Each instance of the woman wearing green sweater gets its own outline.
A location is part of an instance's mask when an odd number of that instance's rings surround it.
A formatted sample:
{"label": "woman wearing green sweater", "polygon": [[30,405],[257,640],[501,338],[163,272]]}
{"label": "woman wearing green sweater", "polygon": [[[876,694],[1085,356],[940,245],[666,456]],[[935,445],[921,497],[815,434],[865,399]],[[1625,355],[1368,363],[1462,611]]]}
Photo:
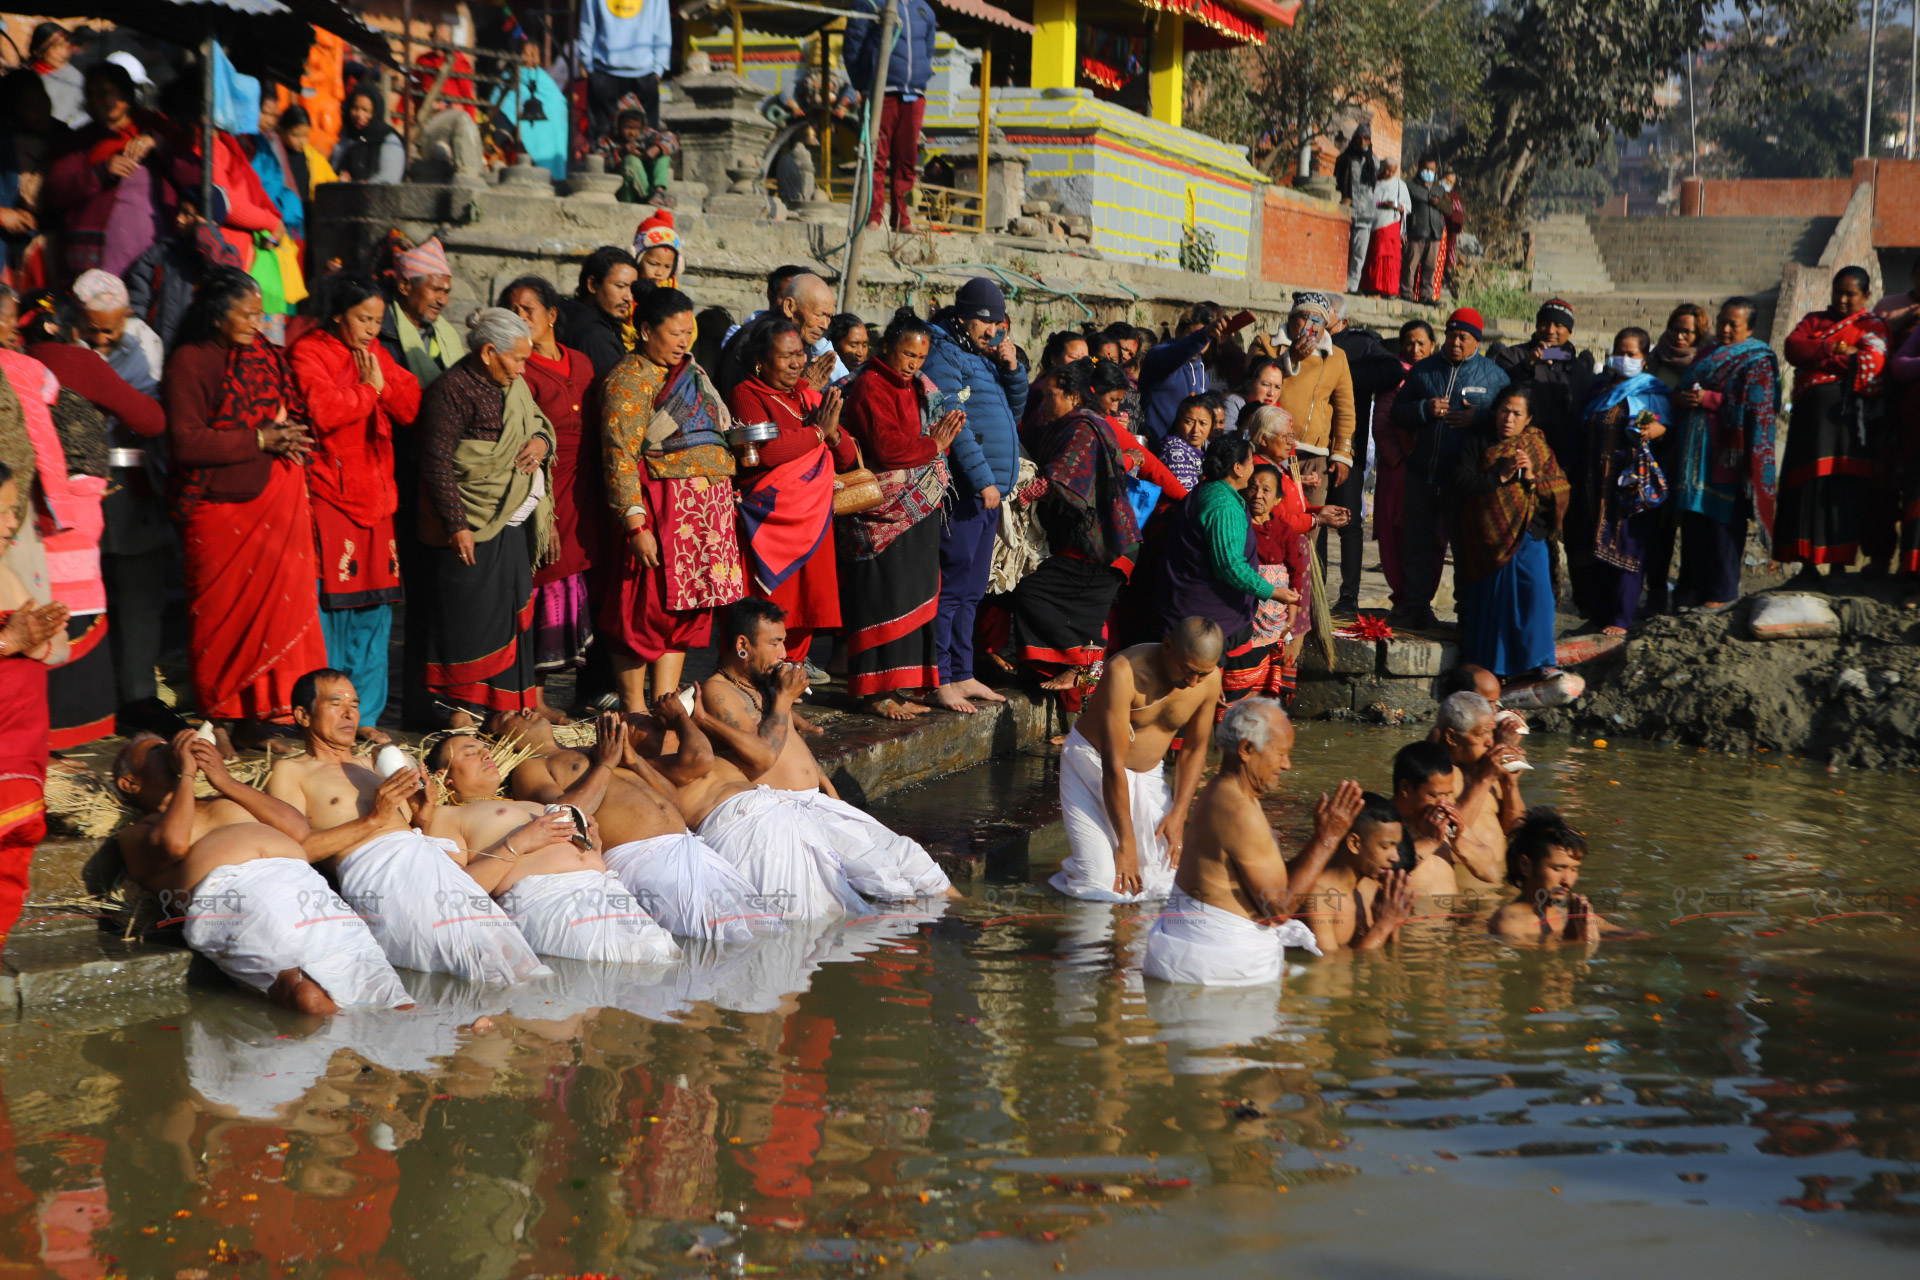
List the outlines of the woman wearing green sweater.
{"label": "woman wearing green sweater", "polygon": [[1253,618],[1258,605],[1286,589],[1268,581],[1259,572],[1255,538],[1243,494],[1256,466],[1251,448],[1244,435],[1218,435],[1207,444],[1201,467],[1201,482],[1182,503],[1171,522],[1163,554],[1160,599],[1162,620],[1167,626],[1192,615],[1216,621],[1225,636],[1228,655],[1251,642]]}

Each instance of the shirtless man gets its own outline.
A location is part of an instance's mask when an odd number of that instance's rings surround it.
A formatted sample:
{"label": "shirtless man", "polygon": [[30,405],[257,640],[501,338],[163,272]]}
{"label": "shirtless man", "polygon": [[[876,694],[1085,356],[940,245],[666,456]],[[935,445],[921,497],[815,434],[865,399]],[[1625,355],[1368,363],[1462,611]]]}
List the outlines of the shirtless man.
{"label": "shirtless man", "polygon": [[[423,827],[445,842],[446,856],[465,869],[473,882],[503,908],[538,954],[582,960],[653,964],[677,958],[680,949],[606,865],[600,851],[597,824],[587,817],[584,832],[574,816],[579,806],[567,800],[551,806],[499,797],[502,779],[488,743],[476,734],[455,732],[440,739],[428,753],[427,768],[443,775],[450,800],[420,815]],[[619,746],[602,743],[595,766],[600,769]]]}
{"label": "shirtless man", "polygon": [[1332,797],[1322,796],[1316,807],[1314,836],[1290,864],[1283,860],[1259,801],[1289,768],[1294,732],[1285,711],[1271,698],[1249,698],[1230,708],[1220,727],[1221,770],[1199,795],[1186,829],[1187,845],[1170,898],[1150,930],[1143,968],[1147,977],[1217,986],[1254,986],[1278,982],[1283,971],[1283,948],[1289,944],[1317,951],[1313,931],[1290,915],[1304,903],[1363,806],[1358,782],[1343,781]]}
{"label": "shirtless man", "polygon": [[[1062,747],[1059,798],[1071,852],[1050,882],[1057,891],[1080,899],[1130,901],[1165,896],[1173,882],[1191,804],[1204,769],[1221,692],[1220,662],[1224,641],[1217,623],[1190,616],[1173,625],[1162,642],[1134,646],[1108,658],[1103,676]],[[1183,738],[1171,795],[1165,780],[1165,757],[1175,736]]]}
{"label": "shirtless man", "polygon": [[1458,833],[1452,844],[1450,857],[1461,876],[1461,890],[1496,892],[1505,877],[1507,834],[1518,826],[1526,810],[1520,791],[1517,772],[1508,771],[1507,764],[1525,762],[1517,749],[1495,741],[1495,716],[1492,706],[1477,693],[1453,693],[1441,702],[1437,720],[1440,744],[1461,773]]}
{"label": "shirtless man", "polygon": [[[307,821],[290,806],[232,778],[217,748],[185,729],[170,744],[151,734],[136,735],[119,753],[112,773],[120,794],[147,815],[122,830],[115,839],[128,877],[160,897],[169,915],[183,915],[185,940],[237,981],[265,993],[271,1002],[308,1014],[330,1015],[344,1005],[408,1008],[413,1003],[363,921],[346,907],[309,863],[301,842],[310,834]],[[195,799],[195,779],[204,774],[218,796],[204,801]]]}
{"label": "shirtless man", "polygon": [[1415,894],[1408,872],[1396,870],[1401,851],[1402,819],[1390,800],[1370,791],[1363,795],[1363,808],[1324,871],[1313,884],[1298,916],[1309,924],[1323,954],[1347,948],[1356,951],[1379,949],[1394,937],[1413,911]]}
{"label": "shirtless man", "polygon": [[748,778],[781,794],[778,798],[796,810],[795,818],[822,837],[841,861],[851,886],[865,898],[892,901],[961,896],[922,846],[840,799],[806,743],[792,727],[792,706],[807,686],[803,666],[785,661],[785,612],[768,601],[749,597],[732,605],[720,630],[720,662],[715,674],[704,683],[700,727],[714,742],[716,751],[736,764]]}
{"label": "shirtless man", "polygon": [[[1519,713],[1499,705],[1503,687],[1498,677],[1486,668],[1472,664],[1462,664],[1450,670],[1441,677],[1435,695],[1442,699],[1459,692],[1473,692],[1479,694],[1493,709],[1495,717],[1495,742],[1521,750],[1521,738],[1530,732],[1527,722]],[[1427,739],[1436,743],[1440,741],[1442,730],[1436,725]]]}
{"label": "shirtless man", "polygon": [[[674,935],[721,942],[744,941],[785,927],[753,907],[754,886],[691,831],[678,805],[680,785],[636,751],[633,732],[619,715],[601,716],[593,755],[557,744],[550,720],[535,711],[501,711],[489,720],[490,733],[513,737],[538,753],[515,768],[507,781],[513,798],[542,804],[571,803],[595,817],[605,846],[605,864],[654,919]],[[661,766],[693,785],[712,774],[713,754],[708,738],[690,725],[688,712],[675,694],[663,698],[654,719],[679,731],[679,752]]]}
{"label": "shirtless man", "polygon": [[1458,804],[1461,774],[1442,746],[1432,742],[1416,742],[1403,747],[1394,758],[1392,803],[1401,820],[1400,854],[1396,869],[1407,873],[1415,895],[1444,899],[1443,909],[1449,912],[1460,887],[1451,855],[1455,837],[1463,825]]}
{"label": "shirtless man", "polygon": [[365,919],[388,959],[397,967],[449,973],[476,983],[510,983],[549,972],[510,921],[422,827],[433,809],[423,770],[402,770],[383,780],[355,753],[359,700],[348,676],[325,667],[301,676],[293,690],[294,717],[307,753],[277,760],[268,778],[267,791],[304,815],[313,829],[304,844],[308,858],[317,863],[331,859],[342,897]]}
{"label": "shirtless man", "polygon": [[1519,891],[1515,899],[1494,911],[1488,921],[1488,932],[1513,942],[1543,944],[1563,942],[1598,943],[1604,936],[1637,936],[1637,931],[1614,925],[1597,914],[1586,897],[1574,891],[1587,850],[1587,840],[1551,805],[1526,810],[1508,845],[1506,880]]}

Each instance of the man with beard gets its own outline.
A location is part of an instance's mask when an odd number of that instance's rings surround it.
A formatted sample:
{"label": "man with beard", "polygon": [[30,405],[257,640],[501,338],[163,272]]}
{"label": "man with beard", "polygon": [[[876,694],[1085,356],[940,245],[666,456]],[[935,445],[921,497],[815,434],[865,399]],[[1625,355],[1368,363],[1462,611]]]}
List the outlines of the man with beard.
{"label": "man with beard", "polygon": [[717,752],[736,763],[745,775],[772,790],[793,810],[793,818],[828,842],[842,864],[852,888],[867,897],[895,901],[959,895],[919,843],[893,832],[870,816],[841,800],[793,724],[792,705],[807,688],[803,667],[786,661],[784,612],[770,602],[749,596],[730,607],[720,635],[720,663],[703,687],[705,713],[696,721],[715,741]]}

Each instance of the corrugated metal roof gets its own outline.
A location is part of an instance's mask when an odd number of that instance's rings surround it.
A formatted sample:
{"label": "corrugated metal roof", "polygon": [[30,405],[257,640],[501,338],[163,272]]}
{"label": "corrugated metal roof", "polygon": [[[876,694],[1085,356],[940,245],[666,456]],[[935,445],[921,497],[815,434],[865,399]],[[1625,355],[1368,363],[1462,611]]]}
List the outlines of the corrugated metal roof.
{"label": "corrugated metal roof", "polygon": [[[932,0],[939,6],[989,23],[1002,26],[1030,36],[1036,33],[1035,26],[1019,18],[1006,10],[982,0]],[[1255,0],[1262,4],[1266,0]]]}

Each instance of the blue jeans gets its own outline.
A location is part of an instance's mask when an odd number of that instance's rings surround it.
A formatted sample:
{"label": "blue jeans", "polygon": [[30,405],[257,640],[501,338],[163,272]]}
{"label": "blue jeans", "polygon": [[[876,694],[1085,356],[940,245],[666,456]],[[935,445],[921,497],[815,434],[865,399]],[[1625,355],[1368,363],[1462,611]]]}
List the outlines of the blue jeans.
{"label": "blue jeans", "polygon": [[973,679],[974,643],[977,608],[986,591],[998,523],[998,512],[985,510],[978,495],[957,496],[949,510],[940,550],[941,584],[935,627],[935,651],[940,682],[944,684]]}

